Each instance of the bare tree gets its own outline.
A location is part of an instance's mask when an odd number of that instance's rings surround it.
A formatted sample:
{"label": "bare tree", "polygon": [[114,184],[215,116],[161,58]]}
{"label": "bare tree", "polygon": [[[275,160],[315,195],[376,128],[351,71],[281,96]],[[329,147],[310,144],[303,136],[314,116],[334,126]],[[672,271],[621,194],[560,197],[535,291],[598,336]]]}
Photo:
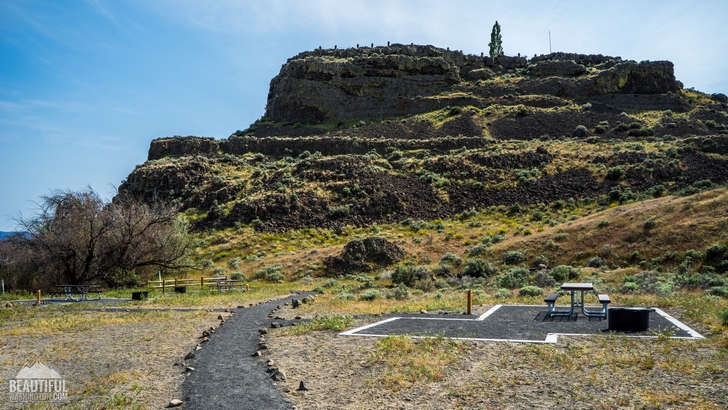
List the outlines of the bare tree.
{"label": "bare tree", "polygon": [[28,235],[13,237],[9,242],[13,250],[9,257],[15,261],[17,269],[27,275],[40,275],[47,284],[61,282],[75,284],[97,282],[104,282],[111,286],[123,284],[128,280],[119,281],[119,273],[132,273],[149,268],[175,269],[190,266],[187,257],[191,244],[185,225],[178,220],[176,210],[162,204],[151,206],[128,199],[120,199],[112,203],[105,203],[91,188],[81,191],[56,191],[42,198],[39,214],[30,219],[19,218],[17,222]]}

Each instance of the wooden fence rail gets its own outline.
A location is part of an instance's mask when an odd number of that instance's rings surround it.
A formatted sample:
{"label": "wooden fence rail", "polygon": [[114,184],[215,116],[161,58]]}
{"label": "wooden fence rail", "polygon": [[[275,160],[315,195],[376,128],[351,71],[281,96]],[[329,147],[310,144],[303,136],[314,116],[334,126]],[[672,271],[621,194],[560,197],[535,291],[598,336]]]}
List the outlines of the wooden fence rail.
{"label": "wooden fence rail", "polygon": [[228,290],[238,288],[246,290],[250,289],[249,285],[243,280],[237,280],[229,279],[226,277],[201,277],[198,279],[172,279],[151,281],[153,280],[147,280],[146,285],[146,289],[161,289],[163,293],[166,293],[167,289],[172,289],[183,286],[186,287],[198,288],[201,290],[207,289]]}

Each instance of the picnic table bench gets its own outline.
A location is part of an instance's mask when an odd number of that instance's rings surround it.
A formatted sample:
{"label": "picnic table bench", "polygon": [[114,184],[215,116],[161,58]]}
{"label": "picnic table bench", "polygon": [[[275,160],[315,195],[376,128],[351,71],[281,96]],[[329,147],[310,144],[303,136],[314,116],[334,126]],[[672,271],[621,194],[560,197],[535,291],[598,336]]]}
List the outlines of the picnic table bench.
{"label": "picnic table bench", "polygon": [[247,285],[238,280],[226,279],[218,279],[220,280],[212,281],[212,285],[217,286],[218,291],[234,290],[237,286],[242,290],[247,290]]}
{"label": "picnic table bench", "polygon": [[[98,285],[84,285],[62,284],[53,286],[54,290],[51,293],[51,300],[56,301],[73,301],[77,302],[82,301],[95,301],[101,299],[101,287]],[[91,294],[96,294],[96,297],[88,296]]]}

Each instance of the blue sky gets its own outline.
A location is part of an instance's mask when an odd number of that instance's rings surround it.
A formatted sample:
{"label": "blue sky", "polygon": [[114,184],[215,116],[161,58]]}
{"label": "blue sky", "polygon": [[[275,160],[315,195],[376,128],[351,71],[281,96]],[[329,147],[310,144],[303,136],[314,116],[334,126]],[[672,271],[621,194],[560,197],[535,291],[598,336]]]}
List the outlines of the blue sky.
{"label": "blue sky", "polygon": [[501,25],[504,49],[507,55],[548,54],[550,30],[553,51],[604,54],[636,60],[669,60],[675,63],[675,76],[687,86],[709,93],[728,92],[728,2],[722,1],[478,1],[371,1],[85,0],[43,1],[26,0],[2,0],[0,8],[0,230],[15,229],[14,216],[32,217],[40,197],[56,189],[80,189],[89,185],[107,199],[113,196],[116,187],[137,165],[144,162],[151,139],[181,134],[225,138],[238,129],[243,129],[263,115],[269,83],[289,57],[306,50],[392,42],[436,45],[475,54],[487,52],[491,27],[497,19]]}

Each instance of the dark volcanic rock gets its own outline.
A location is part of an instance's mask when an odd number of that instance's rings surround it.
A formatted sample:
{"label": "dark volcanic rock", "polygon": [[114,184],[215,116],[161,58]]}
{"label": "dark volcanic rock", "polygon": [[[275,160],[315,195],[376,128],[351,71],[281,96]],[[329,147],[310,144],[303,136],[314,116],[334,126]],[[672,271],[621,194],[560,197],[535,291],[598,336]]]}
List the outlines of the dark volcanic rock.
{"label": "dark volcanic rock", "polygon": [[338,256],[328,257],[324,262],[329,273],[334,274],[340,274],[362,272],[369,272],[375,267],[382,267],[391,265],[400,261],[404,258],[405,253],[400,247],[388,241],[382,237],[371,237],[363,240],[357,239],[350,241],[344,248],[343,252]]}

